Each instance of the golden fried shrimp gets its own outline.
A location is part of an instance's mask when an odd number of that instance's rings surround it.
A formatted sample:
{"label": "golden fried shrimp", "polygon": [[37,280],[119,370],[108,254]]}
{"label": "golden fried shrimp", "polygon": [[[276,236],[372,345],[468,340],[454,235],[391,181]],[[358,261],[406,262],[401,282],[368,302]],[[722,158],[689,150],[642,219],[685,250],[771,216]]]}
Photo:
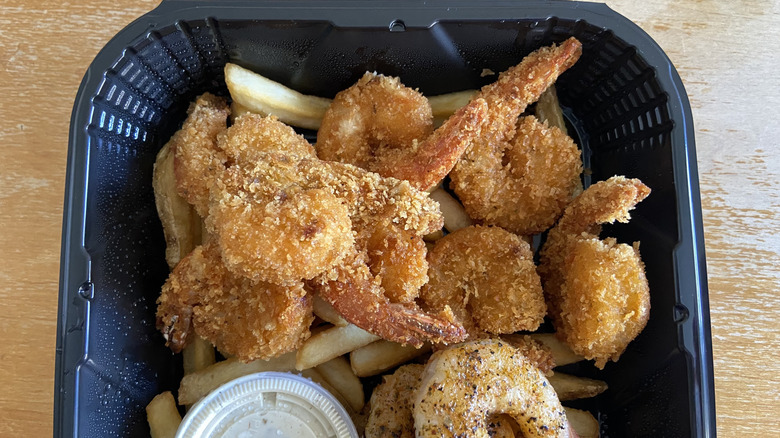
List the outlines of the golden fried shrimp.
{"label": "golden fried shrimp", "polygon": [[373,229],[365,244],[368,256],[368,264],[372,273],[376,278],[381,280],[381,286],[384,290],[384,294],[392,303],[411,303],[418,297],[421,287],[428,282],[428,264],[426,258],[427,250],[422,237],[410,231],[403,230],[386,220],[386,224],[381,224]]}
{"label": "golden fried shrimp", "polygon": [[[231,271],[248,278],[284,285],[293,284],[305,279],[311,279],[337,264],[355,243],[348,209],[341,200],[330,191],[319,188],[306,188],[295,185],[284,186],[284,181],[266,181],[279,174],[257,172],[258,167],[247,167],[235,165],[221,173],[212,189],[212,203],[211,212],[206,222],[219,243],[224,261]],[[285,160],[277,160],[276,164],[283,164]],[[295,164],[288,162],[289,167]]]}
{"label": "golden fried shrimp", "polygon": [[502,73],[496,82],[485,86],[475,98],[486,100],[488,107],[488,119],[482,127],[480,135],[470,144],[450,173],[452,187],[471,217],[491,225],[499,225],[517,234],[531,234],[543,231],[552,225],[577,188],[578,176],[582,167],[580,155],[574,142],[558,129],[539,122],[533,117],[524,118],[518,124],[518,117],[530,103],[534,102],[556,80],[558,76],[576,62],[582,52],[581,44],[573,37],[558,46],[542,48],[524,58],[521,63]]}
{"label": "golden fried shrimp", "polygon": [[223,168],[226,160],[224,154],[217,146],[217,137],[219,133],[225,130],[230,110],[225,99],[213,95],[209,93],[205,93],[197,98],[195,102],[190,105],[187,118],[184,122],[182,128],[173,135],[169,143],[174,155],[174,172],[176,177],[178,194],[192,204],[201,217],[206,217],[208,213],[210,187],[216,177],[216,173]]}
{"label": "golden fried shrimp", "polygon": [[478,98],[457,112],[443,125],[434,132],[432,111],[427,99],[417,91],[403,86],[398,78],[366,73],[355,85],[337,94],[324,116],[318,135],[317,152],[320,159],[348,163],[378,173],[383,176],[407,180],[417,189],[426,190],[435,186],[447,175],[467,146],[481,131],[481,125],[487,115],[487,104]]}
{"label": "golden fried shrimp", "polygon": [[488,437],[487,423],[494,415],[505,414],[513,418],[526,437],[570,437],[573,430],[567,421],[565,412],[554,390],[545,377],[518,349],[500,340],[481,340],[466,342],[434,353],[425,367],[419,387],[415,394],[413,412],[417,438],[434,437]]}
{"label": "golden fried shrimp", "polygon": [[443,317],[427,315],[413,302],[427,277],[427,264],[422,236],[442,227],[443,220],[437,204],[425,193],[412,188],[408,182],[380,176],[351,165],[286,154],[276,141],[261,152],[253,153],[254,163],[235,163],[219,174],[211,192],[211,208],[206,223],[221,248],[223,259],[228,269],[247,278],[285,284],[313,278],[312,285],[350,322],[387,339],[406,344],[421,345],[426,341],[460,342],[465,336],[463,328]]}
{"label": "golden fried shrimp", "polygon": [[515,235],[498,227],[471,226],[449,234],[436,242],[428,256],[429,266],[429,281],[419,293],[424,309],[434,312],[442,311],[448,305],[458,322],[462,323],[472,337],[480,337],[487,333],[511,333],[522,330],[536,330],[543,321],[546,310],[540,279],[533,261],[533,254],[529,244]]}
{"label": "golden fried shrimp", "polygon": [[370,399],[370,411],[365,430],[365,438],[415,438],[414,419],[412,414],[413,396],[419,386],[424,366],[419,364],[410,364],[399,367],[393,374],[383,376],[382,383],[375,388]]}
{"label": "golden fried shrimp", "polygon": [[425,312],[413,302],[405,303],[394,303],[386,296],[380,283],[371,273],[365,252],[356,252],[348,261],[339,265],[320,280],[315,289],[320,296],[327,301],[346,319],[353,324],[387,340],[420,348],[425,342],[446,343],[460,342],[466,338],[466,332],[460,324],[455,322],[449,308],[437,314]]}
{"label": "golden fried shrimp", "polygon": [[433,118],[432,111],[427,99],[418,91],[404,86],[397,77],[390,77],[374,73],[367,72],[354,85],[338,93],[325,113],[318,133],[316,149],[321,159],[348,163],[371,170],[372,164],[386,151],[409,145],[416,141],[420,142],[433,132]]}
{"label": "golden fried shrimp", "polygon": [[595,359],[596,367],[603,368],[608,360],[617,361],[628,345],[644,328],[649,318],[650,303],[648,285],[637,244],[633,246],[618,244],[611,238],[603,240],[591,239],[577,239],[569,250],[570,265],[560,289],[556,306],[559,312],[554,319],[559,336],[576,352],[589,359]]}
{"label": "golden fried shrimp", "polygon": [[237,356],[240,360],[268,359],[296,349],[309,337],[309,328],[313,319],[311,298],[301,282],[287,287],[261,282],[253,282],[245,278],[231,274],[222,263],[218,249],[213,240],[195,249],[177,265],[164,285],[158,301],[157,326],[166,339],[166,344],[175,352],[181,351],[193,330],[200,336],[212,342],[220,351]]}
{"label": "golden fried shrimp", "polygon": [[650,310],[649,289],[637,243],[632,246],[617,243],[614,239],[599,240],[600,223],[628,222],[630,210],[650,193],[650,189],[638,180],[617,176],[589,187],[568,206],[558,224],[548,234],[546,243],[542,250],[539,271],[543,280],[549,310],[559,338],[568,344],[574,352],[594,361],[597,367],[602,368],[608,360],[616,361],[628,345],[646,325]]}
{"label": "golden fried shrimp", "polygon": [[316,158],[316,153],[312,145],[302,136],[296,133],[293,128],[278,121],[277,117],[271,116],[265,117],[257,114],[247,113],[236,118],[233,125],[218,136],[218,146],[225,154],[229,165],[237,163],[246,165],[255,162],[265,154],[271,152],[279,152],[299,158]]}

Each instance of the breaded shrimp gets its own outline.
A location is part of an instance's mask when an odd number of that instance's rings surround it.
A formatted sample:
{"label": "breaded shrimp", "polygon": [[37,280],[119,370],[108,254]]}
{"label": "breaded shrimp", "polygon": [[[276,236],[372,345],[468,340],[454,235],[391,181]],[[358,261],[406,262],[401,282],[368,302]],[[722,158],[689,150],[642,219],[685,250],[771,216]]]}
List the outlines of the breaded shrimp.
{"label": "breaded shrimp", "polygon": [[553,224],[577,188],[578,178],[582,165],[577,147],[566,134],[531,117],[523,118],[518,124],[518,117],[530,103],[534,102],[556,80],[558,76],[576,62],[582,52],[581,44],[573,37],[556,46],[542,48],[524,58],[521,63],[501,74],[496,82],[485,86],[475,98],[486,100],[488,107],[488,120],[482,128],[480,134],[468,147],[452,170],[450,187],[458,195],[470,217],[490,225],[499,225],[517,234],[531,234],[543,231]]}
{"label": "breaded shrimp", "polygon": [[191,104],[188,110],[188,116],[184,122],[182,128],[175,133],[169,142],[170,147],[174,154],[174,172],[176,177],[178,193],[191,204],[195,207],[198,214],[202,217],[208,216],[209,196],[209,189],[215,178],[218,171],[223,168],[226,161],[225,155],[217,146],[217,135],[225,130],[230,111],[229,107],[225,99],[213,95],[209,93],[205,93],[197,98],[195,102]]}
{"label": "breaded shrimp", "polygon": [[638,242],[631,246],[616,243],[614,239],[599,240],[600,223],[628,222],[630,210],[650,193],[650,189],[638,180],[617,176],[589,187],[568,206],[558,224],[548,234],[546,243],[542,250],[539,271],[542,277],[549,310],[559,338],[570,346],[574,352],[594,361],[597,367],[603,368],[608,360],[616,361],[628,345],[646,325],[650,310],[649,288],[638,249]]}
{"label": "breaded shrimp", "polygon": [[[287,154],[284,145],[297,143],[295,138],[262,142],[252,151],[250,164],[231,153],[226,154],[229,167],[219,174],[211,190],[211,205],[206,224],[219,244],[225,264],[231,271],[248,278],[290,285],[302,279],[313,279],[312,286],[351,322],[386,339],[420,346],[424,341],[457,342],[466,337],[462,327],[449,321],[447,313],[442,317],[425,314],[414,302],[420,287],[427,279],[427,264],[422,236],[440,228],[443,222],[437,203],[405,181],[380,176],[351,165],[306,157],[305,153]],[[235,131],[229,131],[220,141],[227,144]],[[268,118],[268,124],[281,123]]]}
{"label": "breaded shrimp", "polygon": [[162,332],[169,347],[175,352],[179,352],[186,344],[189,336],[193,332],[215,344],[220,351],[237,356],[240,360],[268,359],[296,349],[309,337],[309,328],[313,319],[311,298],[302,282],[287,287],[261,282],[256,282],[231,274],[222,263],[218,248],[213,240],[198,247],[177,265],[164,285],[158,301],[157,326]]}
{"label": "breaded shrimp", "polygon": [[212,199],[211,213],[205,222],[219,243],[224,261],[230,270],[247,278],[286,285],[314,278],[339,263],[355,243],[348,209],[341,199],[328,190],[316,187],[300,187],[292,177],[285,181],[284,168],[294,171],[295,161],[279,159],[274,162],[275,167],[258,165],[251,167],[234,165],[221,173],[211,191]]}
{"label": "breaded shrimp", "polygon": [[421,290],[420,297],[424,309],[435,312],[441,311],[447,306],[452,310],[458,322],[462,323],[472,337],[481,337],[488,333],[511,333],[522,330],[535,331],[543,320],[546,310],[541,284],[533,259],[533,254],[529,244],[515,235],[498,227],[471,226],[452,233],[437,241],[428,256],[430,282]]}
{"label": "breaded shrimp", "polygon": [[291,127],[280,122],[273,116],[266,117],[256,114],[248,113],[237,117],[232,126],[218,135],[218,146],[225,154],[229,164],[243,164],[254,163],[264,154],[271,152],[279,152],[299,158],[316,158],[316,153],[312,145],[302,136],[296,133]]}
{"label": "breaded shrimp", "polygon": [[338,266],[316,285],[315,289],[320,296],[327,301],[347,320],[357,326],[388,340],[399,343],[412,345],[419,348],[427,341],[437,343],[452,343],[464,340],[467,333],[460,324],[454,321],[452,314],[446,309],[436,314],[425,312],[413,302],[405,303],[393,303],[385,294],[380,282],[370,272],[365,251],[357,252]]}
{"label": "breaded shrimp", "polygon": [[413,412],[417,438],[436,437],[489,437],[487,426],[490,418],[498,414],[506,414],[515,420],[526,437],[570,437],[573,430],[567,421],[565,412],[554,390],[545,377],[518,349],[502,341],[489,339],[462,343],[434,353],[426,365],[421,380],[421,384],[415,395]]}
{"label": "breaded shrimp", "polygon": [[392,303],[411,303],[418,297],[421,287],[428,282],[428,264],[426,259],[427,251],[423,238],[413,232],[401,229],[393,224],[390,220],[386,219],[386,223],[373,228],[365,243],[368,256],[368,264],[372,273],[376,278],[381,280],[381,286],[384,290],[384,294]]}
{"label": "breaded shrimp", "polygon": [[482,124],[487,116],[487,105],[482,99],[476,99],[455,113],[434,132],[432,127],[433,119],[430,105],[425,97],[417,91],[403,86],[398,78],[366,73],[355,85],[337,94],[324,116],[318,135],[317,152],[321,159],[347,163],[376,172],[383,176],[407,180],[417,189],[426,190],[435,186],[448,174],[470,142],[480,134]]}

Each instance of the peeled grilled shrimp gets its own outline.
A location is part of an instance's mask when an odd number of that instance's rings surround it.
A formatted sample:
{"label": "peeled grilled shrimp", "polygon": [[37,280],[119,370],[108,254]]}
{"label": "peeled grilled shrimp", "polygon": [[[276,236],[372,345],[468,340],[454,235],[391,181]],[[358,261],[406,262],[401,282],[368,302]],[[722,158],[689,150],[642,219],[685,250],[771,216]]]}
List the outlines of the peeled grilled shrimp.
{"label": "peeled grilled shrimp", "polygon": [[535,331],[543,321],[546,310],[541,284],[533,259],[533,253],[528,243],[517,236],[499,227],[470,226],[452,233],[437,241],[428,255],[430,280],[422,289],[420,295],[423,308],[430,311],[443,311],[448,305],[458,322],[462,323],[472,337],[482,337],[488,334],[512,333],[522,330]]}
{"label": "peeled grilled shrimp", "polygon": [[459,110],[437,129],[433,131],[433,117],[430,105],[425,97],[417,91],[403,86],[398,78],[366,73],[355,85],[337,94],[324,116],[318,133],[317,152],[321,159],[353,164],[384,176],[407,180],[417,189],[426,190],[435,186],[447,175],[470,142],[480,134],[482,124],[487,115],[487,106],[483,99],[476,99]]}
{"label": "peeled grilled shrimp", "polygon": [[[393,374],[384,376],[381,384],[376,387],[372,393],[369,405],[370,409],[365,430],[365,438],[415,438],[413,408],[414,396],[420,385],[422,376],[425,366],[420,364],[410,364],[399,367]],[[504,415],[497,415],[487,420],[488,435],[493,438],[515,438],[513,427],[514,420]]]}
{"label": "peeled grilled shrimp", "polygon": [[525,57],[520,64],[502,73],[496,82],[485,86],[474,98],[486,100],[488,108],[488,116],[479,136],[473,140],[452,170],[450,187],[458,195],[470,217],[489,225],[498,225],[510,231],[524,235],[543,231],[553,224],[577,189],[582,165],[579,151],[571,139],[558,129],[538,121],[533,116],[525,117],[518,124],[518,118],[528,105],[534,102],[560,75],[577,61],[582,51],[581,42],[571,38],[556,46],[542,48]]}
{"label": "peeled grilled shrimp", "polygon": [[489,419],[498,414],[506,414],[514,419],[525,437],[577,437],[566,418],[565,412],[554,390],[545,377],[518,349],[500,340],[481,340],[467,342],[436,352],[428,362],[423,373],[420,386],[415,395],[413,413],[417,438],[436,437],[489,437],[488,428]]}
{"label": "peeled grilled shrimp", "polygon": [[617,176],[590,186],[568,206],[558,224],[548,234],[546,243],[542,250],[539,271],[543,281],[550,314],[559,337],[571,347],[573,351],[589,359],[595,359],[596,367],[603,368],[608,360],[616,361],[628,345],[646,325],[650,311],[649,289],[637,243],[632,246],[617,243],[612,237],[600,241],[598,235],[603,223],[626,222],[630,219],[629,210],[650,194],[650,189],[638,180]]}

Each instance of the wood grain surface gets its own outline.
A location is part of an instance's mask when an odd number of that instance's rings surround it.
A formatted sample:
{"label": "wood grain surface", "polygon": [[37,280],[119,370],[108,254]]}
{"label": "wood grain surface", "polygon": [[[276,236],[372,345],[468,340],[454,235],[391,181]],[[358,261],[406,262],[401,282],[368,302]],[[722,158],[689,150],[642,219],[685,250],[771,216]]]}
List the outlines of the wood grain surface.
{"label": "wood grain surface", "polygon": [[[780,1],[655,0],[642,2],[623,0],[607,3],[645,29],[665,50],[681,74],[693,107],[704,219],[712,323],[718,432],[719,436],[780,436],[780,334],[777,318],[780,308],[780,155],[777,145],[780,134],[780,30]],[[111,2],[6,0],[0,6],[0,283],[0,436],[51,436],[60,243],[69,117],[77,89],[85,69],[100,48],[127,23],[156,6],[156,1],[116,0]]]}

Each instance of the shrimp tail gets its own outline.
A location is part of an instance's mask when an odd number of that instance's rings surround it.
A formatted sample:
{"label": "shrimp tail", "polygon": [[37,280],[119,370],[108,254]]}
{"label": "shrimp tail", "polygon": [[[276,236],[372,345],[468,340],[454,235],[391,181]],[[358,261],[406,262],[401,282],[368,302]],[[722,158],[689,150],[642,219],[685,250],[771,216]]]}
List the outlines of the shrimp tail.
{"label": "shrimp tail", "polygon": [[593,185],[574,200],[567,208],[557,227],[558,231],[566,234],[577,235],[583,233],[598,234],[600,224],[617,222],[626,223],[630,218],[630,211],[650,194],[651,190],[638,179],[629,179],[622,176],[615,176],[602,183]]}
{"label": "shrimp tail", "polygon": [[420,190],[428,190],[440,182],[453,168],[467,147],[481,135],[482,128],[488,116],[488,105],[484,99],[478,98],[458,110],[440,127],[418,145],[414,159],[410,160],[408,156],[403,156],[406,159],[386,160],[376,165],[380,167],[376,171],[381,174],[410,181],[414,187]]}
{"label": "shrimp tail", "polygon": [[521,63],[507,70],[501,74],[496,82],[485,86],[476,97],[483,97],[491,108],[511,107],[514,116],[511,121],[512,125],[519,114],[523,112],[527,105],[538,100],[542,93],[554,83],[561,74],[576,63],[582,52],[582,44],[575,38],[571,37],[559,45],[541,48],[525,57]]}
{"label": "shrimp tail", "polygon": [[392,303],[383,293],[380,285],[373,281],[366,265],[353,264],[343,267],[338,275],[338,279],[327,281],[316,288],[319,295],[333,306],[350,323],[390,341],[421,347],[426,341],[431,342],[456,343],[464,340],[467,334],[463,326],[448,318],[445,312],[435,315],[427,314],[414,303]]}

